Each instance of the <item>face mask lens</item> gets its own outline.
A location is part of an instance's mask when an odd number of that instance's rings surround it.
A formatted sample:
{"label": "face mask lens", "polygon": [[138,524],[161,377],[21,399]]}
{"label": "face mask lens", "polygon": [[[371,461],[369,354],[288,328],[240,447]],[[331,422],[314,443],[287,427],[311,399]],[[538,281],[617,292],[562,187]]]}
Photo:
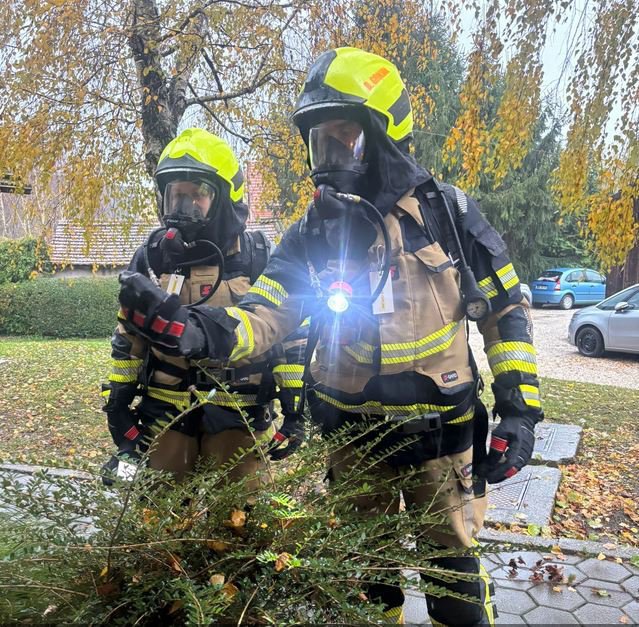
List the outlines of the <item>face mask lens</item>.
{"label": "face mask lens", "polygon": [[165,189],[163,200],[163,215],[171,215],[193,221],[205,220],[214,204],[216,193],[215,188],[207,182],[199,181],[176,181],[168,184]]}
{"label": "face mask lens", "polygon": [[359,123],[349,120],[331,120],[311,128],[309,135],[309,156],[312,169],[333,168],[348,168],[362,163],[365,151],[365,135],[362,127]]}

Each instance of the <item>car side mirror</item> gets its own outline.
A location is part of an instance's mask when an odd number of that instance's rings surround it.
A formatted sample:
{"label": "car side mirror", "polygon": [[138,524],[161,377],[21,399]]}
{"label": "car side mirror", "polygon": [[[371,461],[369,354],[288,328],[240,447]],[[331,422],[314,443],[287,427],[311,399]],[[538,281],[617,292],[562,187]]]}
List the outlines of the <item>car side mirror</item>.
{"label": "car side mirror", "polygon": [[601,283],[604,284],[606,283],[606,278],[604,278],[606,277],[602,278]]}
{"label": "car side mirror", "polygon": [[616,312],[622,312],[626,310],[631,309],[633,306],[628,303],[629,302],[623,301],[618,303],[617,303],[614,308]]}

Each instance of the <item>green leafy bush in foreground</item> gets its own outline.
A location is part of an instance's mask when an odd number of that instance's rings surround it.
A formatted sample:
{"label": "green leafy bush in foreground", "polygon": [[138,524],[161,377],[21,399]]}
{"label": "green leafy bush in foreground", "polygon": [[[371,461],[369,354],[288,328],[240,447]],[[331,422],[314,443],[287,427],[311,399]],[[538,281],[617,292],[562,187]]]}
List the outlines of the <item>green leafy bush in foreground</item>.
{"label": "green leafy bush in foreground", "polygon": [[8,283],[0,285],[0,334],[15,335],[34,335],[60,338],[81,337],[107,337],[111,335],[116,323],[116,316],[119,305],[117,298],[118,290],[118,282],[116,278],[96,278],[60,279],[47,277],[20,283]]}
{"label": "green leafy bush in foreground", "polygon": [[[452,573],[436,569],[428,560],[452,553],[427,543],[428,529],[442,518],[426,510],[363,517],[346,504],[356,495],[373,494],[382,487],[367,476],[367,463],[363,462],[334,489],[326,491],[322,483],[327,446],[342,446],[344,434],[338,434],[329,444],[314,437],[289,463],[271,464],[266,460],[263,489],[252,494],[242,482],[224,480],[233,464],[219,470],[203,464],[194,475],[178,485],[167,475],[148,470],[138,472],[133,482],[104,489],[96,475],[74,480],[42,474],[34,476],[26,485],[10,475],[3,475],[1,487],[6,508],[0,519],[0,622],[66,622],[150,625],[155,624],[214,623],[257,624],[342,623],[358,624],[383,622],[381,609],[366,597],[366,582],[396,582],[401,568],[449,579]],[[400,494],[397,486],[390,481],[382,489]],[[440,594],[439,586],[429,584],[429,593]],[[410,587],[426,587],[413,580]]]}

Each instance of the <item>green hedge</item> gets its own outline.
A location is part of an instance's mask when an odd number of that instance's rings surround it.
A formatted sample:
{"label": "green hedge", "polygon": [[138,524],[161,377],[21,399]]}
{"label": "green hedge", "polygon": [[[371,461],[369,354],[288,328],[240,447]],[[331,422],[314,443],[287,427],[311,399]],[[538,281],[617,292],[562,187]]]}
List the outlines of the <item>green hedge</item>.
{"label": "green hedge", "polygon": [[117,298],[118,284],[117,278],[94,278],[62,279],[46,277],[20,283],[7,283],[0,285],[0,334],[11,335],[27,335],[50,336],[59,338],[78,337],[107,337],[111,335],[116,323],[116,316],[119,305]]}
{"label": "green hedge", "polygon": [[46,245],[42,240],[34,238],[13,239],[0,239],[0,283],[9,282],[15,283],[29,279],[33,272],[50,271],[50,265]]}

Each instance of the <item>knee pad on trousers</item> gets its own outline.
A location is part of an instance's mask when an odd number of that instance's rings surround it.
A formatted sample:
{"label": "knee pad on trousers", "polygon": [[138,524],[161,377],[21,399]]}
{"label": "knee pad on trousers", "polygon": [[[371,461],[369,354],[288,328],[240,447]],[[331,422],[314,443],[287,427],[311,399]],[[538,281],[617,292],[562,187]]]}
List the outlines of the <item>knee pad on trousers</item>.
{"label": "knee pad on trousers", "polygon": [[475,575],[475,577],[453,581],[445,581],[429,574],[422,574],[422,580],[455,593],[474,597],[476,601],[472,602],[450,596],[437,597],[426,593],[428,612],[434,624],[451,625],[494,625],[495,612],[493,605],[494,588],[487,573],[477,557],[443,557],[432,559],[433,566],[448,570]]}

